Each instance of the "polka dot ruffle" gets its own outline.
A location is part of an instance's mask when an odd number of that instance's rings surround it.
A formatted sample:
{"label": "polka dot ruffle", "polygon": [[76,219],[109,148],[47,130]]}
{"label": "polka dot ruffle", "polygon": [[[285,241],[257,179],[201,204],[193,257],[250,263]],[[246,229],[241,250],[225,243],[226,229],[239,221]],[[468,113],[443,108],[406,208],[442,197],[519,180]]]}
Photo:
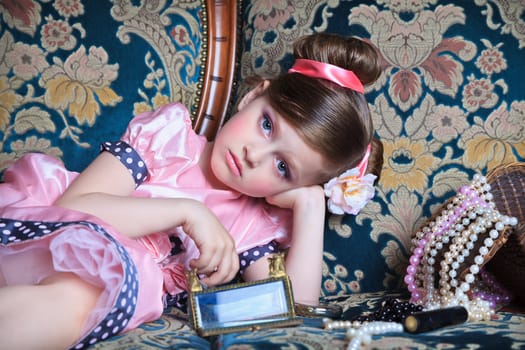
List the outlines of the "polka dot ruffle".
{"label": "polka dot ruffle", "polygon": [[6,219],[0,219],[0,243],[7,245],[7,244],[20,242],[41,237],[54,231],[64,224],[60,222],[52,223],[33,221],[21,221]]}
{"label": "polka dot ruffle", "polygon": [[84,225],[92,230],[101,234],[115,247],[120,257],[123,273],[124,273],[120,291],[113,306],[109,312],[101,322],[85,337],[78,342],[72,349],[84,349],[97,342],[106,339],[119,333],[124,330],[135,311],[138,294],[138,286],[137,271],[133,261],[123,246],[119,243],[100,226],[85,221],[71,222],[48,222],[22,221],[2,218],[0,221],[0,238],[2,244],[7,245],[29,240],[36,239],[51,233],[61,227],[72,225]]}
{"label": "polka dot ruffle", "polygon": [[111,153],[128,169],[134,180],[137,187],[144,181],[145,181],[148,175],[148,171],[145,163],[137,152],[129,145],[123,141],[118,141],[116,142],[105,142],[101,144],[101,150],[107,151]]}
{"label": "polka dot ruffle", "polygon": [[242,274],[247,267],[262,257],[278,252],[278,247],[276,242],[272,241],[265,245],[260,246],[252,248],[240,254],[239,253],[240,263],[240,273]]}

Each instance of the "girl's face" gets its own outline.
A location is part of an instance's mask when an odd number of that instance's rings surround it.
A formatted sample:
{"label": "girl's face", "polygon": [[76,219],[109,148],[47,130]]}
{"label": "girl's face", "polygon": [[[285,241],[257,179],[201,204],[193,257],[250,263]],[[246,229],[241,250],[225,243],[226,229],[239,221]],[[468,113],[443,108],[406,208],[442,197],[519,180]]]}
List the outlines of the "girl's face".
{"label": "girl's face", "polygon": [[225,185],[237,191],[253,197],[267,197],[290,189],[319,183],[320,174],[324,171],[325,162],[322,156],[305,143],[291,125],[286,122],[270,105],[266,96],[253,98],[241,105],[241,109],[222,127],[215,140],[211,157],[211,168],[216,178]]}

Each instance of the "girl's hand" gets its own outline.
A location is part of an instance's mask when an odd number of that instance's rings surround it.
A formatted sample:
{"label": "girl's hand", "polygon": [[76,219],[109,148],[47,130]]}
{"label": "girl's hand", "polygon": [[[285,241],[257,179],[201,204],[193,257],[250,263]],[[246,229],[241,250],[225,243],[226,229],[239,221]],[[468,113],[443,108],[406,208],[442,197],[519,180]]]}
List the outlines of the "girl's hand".
{"label": "girl's hand", "polygon": [[239,258],[235,248],[235,243],[233,239],[216,217],[206,206],[199,202],[195,201],[182,226],[184,231],[192,238],[200,252],[200,256],[190,261],[190,267],[197,269],[198,274],[205,274],[207,277],[202,278],[201,281],[208,286],[212,286],[225,283],[231,281],[235,276],[239,269]]}
{"label": "girl's hand", "polygon": [[271,204],[282,208],[293,209],[297,208],[300,205],[308,205],[308,203],[324,203],[324,192],[321,186],[317,185],[301,187],[282,192],[272,196],[266,197],[266,201]]}

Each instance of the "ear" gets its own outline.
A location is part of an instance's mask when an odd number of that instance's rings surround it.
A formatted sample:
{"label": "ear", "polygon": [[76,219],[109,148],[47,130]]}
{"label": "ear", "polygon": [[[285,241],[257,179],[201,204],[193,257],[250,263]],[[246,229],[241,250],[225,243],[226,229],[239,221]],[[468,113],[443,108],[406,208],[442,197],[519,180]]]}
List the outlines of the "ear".
{"label": "ear", "polygon": [[243,96],[238,105],[238,110],[242,109],[248,104],[256,98],[260,96],[266,89],[269,86],[270,82],[269,80],[264,80],[261,82],[255,87],[251,90],[245,95]]}

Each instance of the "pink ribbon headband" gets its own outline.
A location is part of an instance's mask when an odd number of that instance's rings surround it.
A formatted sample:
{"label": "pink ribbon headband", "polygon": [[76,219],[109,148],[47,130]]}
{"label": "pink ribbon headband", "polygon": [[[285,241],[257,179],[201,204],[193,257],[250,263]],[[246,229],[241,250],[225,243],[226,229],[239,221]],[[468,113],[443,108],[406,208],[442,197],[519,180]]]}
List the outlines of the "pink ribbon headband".
{"label": "pink ribbon headband", "polygon": [[371,144],[368,144],[365,154],[357,167],[359,170],[359,176],[362,177],[363,177],[365,173],[367,168],[368,162],[371,152]]}
{"label": "pink ribbon headband", "polygon": [[294,64],[289,70],[289,74],[294,72],[314,78],[319,78],[327,80],[337,84],[343,87],[348,88],[360,93],[364,93],[364,88],[361,82],[354,72],[331,64],[307,59],[297,59]]}

